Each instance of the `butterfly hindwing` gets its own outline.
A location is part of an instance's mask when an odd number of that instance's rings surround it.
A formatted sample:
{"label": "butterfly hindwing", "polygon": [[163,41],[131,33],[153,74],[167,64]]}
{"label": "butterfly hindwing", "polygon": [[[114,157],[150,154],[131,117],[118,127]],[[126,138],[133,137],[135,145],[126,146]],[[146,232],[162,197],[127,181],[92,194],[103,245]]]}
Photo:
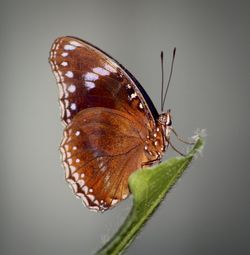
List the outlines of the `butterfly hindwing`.
{"label": "butterfly hindwing", "polygon": [[128,186],[128,176],[135,170],[141,167],[141,162],[146,160],[144,152],[144,141],[146,134],[146,130],[139,123],[135,121],[127,114],[116,110],[97,107],[99,108],[90,108],[83,111],[76,115],[69,126],[65,129],[64,138],[61,147],[63,158],[63,162],[66,169],[66,179],[72,186],[76,194],[81,197],[85,205],[94,210],[105,210],[109,208],[119,201],[127,197],[129,193]]}

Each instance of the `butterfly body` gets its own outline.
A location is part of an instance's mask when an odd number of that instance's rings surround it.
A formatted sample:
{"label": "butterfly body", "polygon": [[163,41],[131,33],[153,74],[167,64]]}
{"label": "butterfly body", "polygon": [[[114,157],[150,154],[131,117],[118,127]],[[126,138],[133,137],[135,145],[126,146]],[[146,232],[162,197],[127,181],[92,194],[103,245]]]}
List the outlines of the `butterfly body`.
{"label": "butterfly body", "polygon": [[85,205],[92,210],[103,211],[108,209],[129,195],[128,178],[131,173],[144,166],[148,166],[160,160],[168,146],[169,134],[171,126],[171,119],[170,112],[159,115],[149,97],[137,80],[122,66],[118,62],[96,47],[82,40],[72,37],[59,37],[53,44],[50,53],[50,63],[59,87],[59,100],[61,108],[61,116],[65,129],[60,148],[64,167],[66,172],[66,179],[70,184],[77,196],[81,197]]}

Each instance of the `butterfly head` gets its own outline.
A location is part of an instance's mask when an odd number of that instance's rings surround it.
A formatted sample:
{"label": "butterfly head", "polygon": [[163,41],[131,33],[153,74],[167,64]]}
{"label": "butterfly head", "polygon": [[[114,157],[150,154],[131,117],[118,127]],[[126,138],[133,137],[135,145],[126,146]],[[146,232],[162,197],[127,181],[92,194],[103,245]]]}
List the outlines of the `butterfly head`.
{"label": "butterfly head", "polygon": [[166,111],[168,112],[163,113],[162,112],[159,116],[158,122],[159,120],[159,124],[163,125],[167,127],[168,125],[168,127],[172,126],[172,122],[171,111],[170,109],[168,110]]}
{"label": "butterfly head", "polygon": [[171,110],[169,110],[171,109],[167,110],[167,112],[163,113],[162,112],[159,116],[158,122],[159,124],[162,128],[164,132],[166,140],[168,141],[170,136],[170,132],[172,127],[172,123]]}

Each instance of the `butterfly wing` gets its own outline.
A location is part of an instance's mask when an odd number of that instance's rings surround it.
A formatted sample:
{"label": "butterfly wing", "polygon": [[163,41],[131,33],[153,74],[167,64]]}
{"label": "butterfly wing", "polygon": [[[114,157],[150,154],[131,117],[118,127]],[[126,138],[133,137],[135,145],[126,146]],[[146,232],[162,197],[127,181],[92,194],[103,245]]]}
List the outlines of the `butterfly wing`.
{"label": "butterfly wing", "polygon": [[128,177],[132,172],[141,167],[141,163],[147,160],[144,149],[144,141],[147,131],[139,122],[135,121],[131,115],[112,109],[99,107],[95,108],[89,108],[80,112],[66,128],[64,134],[64,138],[61,145],[61,150],[63,157],[63,163],[66,170],[66,179],[72,185],[73,189],[77,196],[81,197],[85,205],[91,209],[103,211],[110,208],[119,201],[126,198],[129,194],[128,185]]}
{"label": "butterfly wing", "polygon": [[148,96],[141,86],[131,74],[115,60],[99,49],[89,43],[73,37],[61,37],[56,39],[51,48],[49,60],[59,86],[60,94],[61,115],[63,123],[66,125],[70,123],[75,115],[83,109],[94,107],[104,107],[123,111],[138,117],[143,124],[148,124],[149,120],[154,123],[154,119],[158,116],[156,109]]}
{"label": "butterfly wing", "polygon": [[155,120],[158,114],[147,94],[133,76],[115,60],[99,49],[88,43],[73,37],[62,37],[55,40],[50,52],[50,63],[58,83],[60,92],[61,117],[65,127],[64,136],[61,146],[61,151],[63,158],[63,163],[66,170],[66,178],[73,188],[76,194],[82,198],[87,207],[97,210],[105,210],[129,195],[128,186],[128,177],[132,172],[141,167],[143,162],[154,160],[151,155],[145,152],[144,147],[149,132],[155,128]]}

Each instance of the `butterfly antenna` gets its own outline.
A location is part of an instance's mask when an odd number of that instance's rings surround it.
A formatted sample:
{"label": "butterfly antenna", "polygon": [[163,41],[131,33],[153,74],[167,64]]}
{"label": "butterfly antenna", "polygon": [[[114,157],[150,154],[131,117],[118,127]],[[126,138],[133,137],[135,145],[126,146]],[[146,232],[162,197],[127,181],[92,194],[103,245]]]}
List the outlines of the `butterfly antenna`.
{"label": "butterfly antenna", "polygon": [[163,112],[163,95],[164,79],[164,71],[163,60],[164,54],[163,56],[163,51],[161,51],[161,56],[160,54],[161,62],[161,75],[162,73],[161,82],[161,112]]}
{"label": "butterfly antenna", "polygon": [[176,48],[174,48],[173,53],[171,65],[171,68],[168,81],[166,90],[164,96],[164,98],[162,104],[162,112],[163,110],[166,98],[170,83],[173,71],[173,67],[176,53]]}

